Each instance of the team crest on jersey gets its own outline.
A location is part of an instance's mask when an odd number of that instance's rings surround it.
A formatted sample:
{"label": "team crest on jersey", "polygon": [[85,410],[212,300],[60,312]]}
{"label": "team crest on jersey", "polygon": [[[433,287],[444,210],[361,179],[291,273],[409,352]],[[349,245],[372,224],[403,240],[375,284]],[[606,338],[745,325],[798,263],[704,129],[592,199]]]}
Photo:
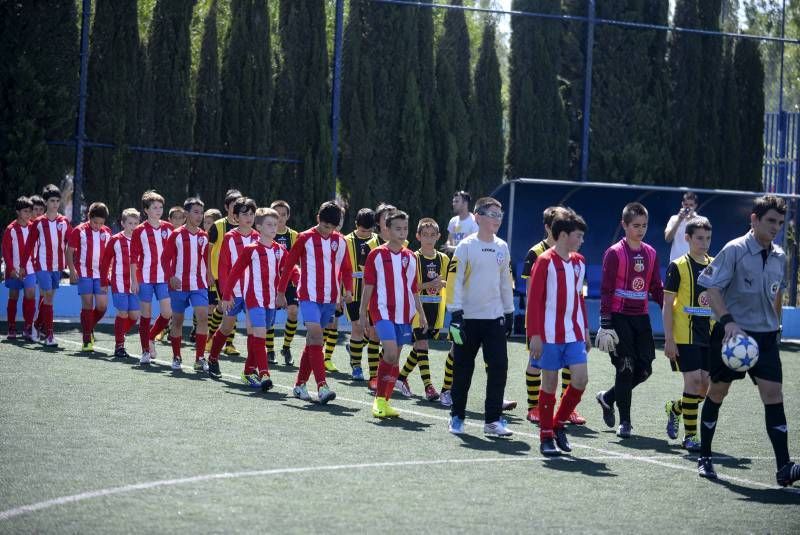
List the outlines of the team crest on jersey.
{"label": "team crest on jersey", "polygon": [[404,268],[404,269],[408,267],[409,262],[409,258],[407,256],[403,256],[403,257],[401,260],[402,267]]}
{"label": "team crest on jersey", "polygon": [[164,229],[161,230],[161,235],[162,239],[167,239],[168,235],[168,230]]}
{"label": "team crest on jersey", "polygon": [[644,263],[644,259],[642,256],[638,255],[634,257],[634,264],[633,268],[635,272],[639,273],[643,272],[645,268]]}
{"label": "team crest on jersey", "polygon": [[641,277],[637,277],[632,280],[631,286],[633,290],[639,292],[644,290],[645,286],[645,279]]}
{"label": "team crest on jersey", "polygon": [[428,267],[427,276],[428,280],[433,280],[437,278],[438,277],[438,273],[435,268],[436,267],[432,265]]}
{"label": "team crest on jersey", "polygon": [[206,242],[206,238],[202,236],[198,238],[198,245],[202,247]]}
{"label": "team crest on jersey", "polygon": [[339,244],[338,241],[331,241],[330,247],[333,252],[336,252],[338,249]]}
{"label": "team crest on jersey", "polygon": [[504,254],[502,251],[498,251],[496,254],[496,260],[498,265],[502,265],[504,260]]}
{"label": "team crest on jersey", "polygon": [[770,289],[770,293],[772,297],[776,296],[780,288],[780,283],[776,281],[771,284]]}
{"label": "team crest on jersey", "polygon": [[66,223],[62,222],[59,222],[57,225],[57,229],[60,231],[64,231],[66,228]]}
{"label": "team crest on jersey", "polygon": [[580,264],[573,264],[574,272],[576,277],[578,277],[580,276],[581,268]]}
{"label": "team crest on jersey", "polygon": [[703,291],[704,292],[701,292],[697,299],[698,300],[698,304],[703,307],[709,307],[710,305],[710,300],[708,296],[707,292]]}
{"label": "team crest on jersey", "polygon": [[108,233],[104,232],[103,231],[100,235],[100,241],[106,241],[110,236]]}

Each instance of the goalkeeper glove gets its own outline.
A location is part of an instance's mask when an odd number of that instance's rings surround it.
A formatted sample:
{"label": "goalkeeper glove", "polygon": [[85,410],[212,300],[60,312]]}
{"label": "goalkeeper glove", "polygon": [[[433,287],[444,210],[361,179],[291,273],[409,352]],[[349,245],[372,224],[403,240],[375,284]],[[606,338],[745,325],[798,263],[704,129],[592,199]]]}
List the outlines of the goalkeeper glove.
{"label": "goalkeeper glove", "polygon": [[466,336],[462,326],[463,322],[463,311],[457,310],[452,313],[449,328],[450,337],[455,344],[460,345],[464,344]]}
{"label": "goalkeeper glove", "polygon": [[607,329],[600,327],[596,334],[595,345],[601,351],[608,353],[614,352],[616,348],[616,344],[619,342],[619,338],[614,329],[610,328]]}

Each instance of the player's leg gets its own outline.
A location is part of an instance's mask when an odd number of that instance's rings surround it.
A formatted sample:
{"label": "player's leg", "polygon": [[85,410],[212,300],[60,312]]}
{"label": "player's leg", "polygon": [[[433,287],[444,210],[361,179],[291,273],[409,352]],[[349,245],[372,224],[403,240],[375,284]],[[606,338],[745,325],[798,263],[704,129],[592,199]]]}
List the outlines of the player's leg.
{"label": "player's leg", "polygon": [[[287,302],[287,306],[286,310],[287,318],[284,327],[284,335],[281,353],[284,358],[284,364],[290,367],[293,363],[293,358],[291,352],[291,344],[296,333],[298,324],[298,303],[296,293],[296,288],[291,283],[287,288],[286,296]],[[270,328],[274,331],[274,326]]]}
{"label": "player's leg", "polygon": [[399,325],[387,320],[382,320],[376,323],[375,328],[380,338],[384,351],[380,361],[377,375],[378,381],[375,399],[373,403],[373,415],[379,418],[396,417],[400,414],[392,408],[389,401],[399,374],[399,367],[400,353],[403,343],[411,340],[411,330],[409,325]]}
{"label": "player's leg", "polygon": [[432,402],[439,399],[439,395],[432,383],[431,379],[429,357],[429,344],[427,338],[437,334],[428,332],[424,338],[415,343],[415,350],[417,354],[418,365],[422,381],[424,386],[426,399]]}
{"label": "player's leg", "polygon": [[[174,303],[171,297],[171,293],[165,283],[158,283],[153,285],[153,292],[159,303],[159,314],[152,326],[148,335],[150,340],[149,349],[150,353],[154,356],[155,350],[155,345],[153,342],[158,334],[165,328],[170,326],[170,320],[173,314]],[[183,303],[189,298],[182,296],[178,302],[183,308],[179,312],[184,313],[187,305]],[[178,325],[182,328],[182,318]],[[178,293],[184,294],[183,291]]]}
{"label": "player's leg", "polygon": [[486,365],[487,381],[486,386],[484,434],[496,436],[509,436],[513,433],[505,427],[505,421],[502,417],[502,412],[505,408],[506,401],[503,397],[506,385],[508,368],[507,347],[507,340],[505,334],[505,327],[502,321],[494,320],[479,320],[480,322],[477,326],[484,361]]}
{"label": "player's leg", "polygon": [[475,365],[475,358],[480,348],[480,342],[481,338],[475,320],[465,320],[463,326],[466,335],[463,345],[452,344],[453,362],[452,387],[448,393],[452,396],[452,402],[450,412],[451,417],[449,427],[450,433],[459,434],[464,433],[464,423],[467,400]]}
{"label": "player's leg", "polygon": [[16,317],[19,294],[19,288],[16,284],[10,285],[8,283],[17,283],[21,286],[18,279],[10,279],[6,281],[6,287],[9,288],[7,307],[7,318],[8,326],[7,339],[12,340],[17,339]]}
{"label": "player's leg", "polygon": [[335,373],[339,371],[332,360],[333,355],[338,337],[338,319],[335,315],[329,324],[325,328],[323,332],[324,336],[324,365],[327,372]]}
{"label": "player's leg", "polygon": [[377,372],[380,359],[380,342],[373,326],[367,330],[366,334],[368,338],[367,345],[367,354],[369,373],[369,380],[368,387],[371,392],[374,392],[377,384]]}
{"label": "player's leg", "polygon": [[[99,285],[100,283],[99,279],[93,279],[94,283],[94,290],[93,294],[94,298],[94,308],[92,320],[92,333],[104,316],[108,307],[108,293],[102,291]],[[95,339],[93,335],[91,339]]]}
{"label": "player's leg", "polygon": [[91,336],[93,327],[94,307],[94,299],[92,278],[82,277],[78,281],[77,288],[81,303],[80,321],[82,334],[82,340],[83,344],[82,349],[83,352],[93,352],[93,346]]}
{"label": "player's leg", "polygon": [[[568,367],[566,367],[561,369],[561,398],[563,399],[564,394],[568,389],[571,383],[572,370]],[[568,415],[564,423],[568,423],[576,425],[585,425],[586,420],[576,409]]]}
{"label": "player's leg", "polygon": [[408,382],[408,377],[416,367],[418,363],[418,354],[417,349],[419,345],[420,339],[424,339],[424,333],[419,329],[413,329],[413,338],[414,342],[410,352],[406,359],[402,369],[397,376],[396,387],[403,396],[409,398],[413,395]]}
{"label": "player's leg", "polygon": [[441,390],[440,401],[441,405],[447,407],[452,407],[452,397],[451,392],[454,374],[454,344],[451,343],[450,347],[445,360],[443,375],[443,381]]}
{"label": "player's leg", "polygon": [[526,369],[525,377],[527,396],[527,406],[528,410],[527,417],[528,421],[534,423],[538,423],[540,418],[539,404],[540,398],[541,380],[541,370],[529,365]]}
{"label": "player's leg", "polygon": [[680,419],[683,418],[685,433],[682,446],[692,453],[700,450],[700,441],[698,436],[697,425],[699,406],[703,399],[708,388],[708,365],[707,361],[708,347],[680,344],[678,348],[678,357],[671,363],[673,370],[682,372],[683,382],[683,390],[680,400],[669,400],[664,407],[667,414],[667,434],[672,439],[677,438]]}
{"label": "player's leg", "polygon": [[32,330],[35,317],[36,307],[36,296],[35,277],[32,275],[27,275],[23,281],[24,289],[22,309],[24,324],[24,328],[23,333],[26,339],[32,341],[33,339]]}
{"label": "player's leg", "polygon": [[574,413],[581,400],[588,381],[586,342],[577,341],[565,344],[560,356],[561,360],[560,365],[562,369],[569,368],[571,372],[571,381],[566,390],[562,392],[558,410],[555,415],[555,438],[557,446],[563,451],[568,452],[572,450],[566,434],[565,426],[569,419],[570,415]]}
{"label": "player's leg", "polygon": [[364,344],[364,338],[365,332],[359,320],[360,317],[359,312],[360,303],[354,301],[346,304],[346,309],[351,325],[351,333],[349,342],[347,348],[350,358],[351,376],[353,380],[360,381],[364,380],[362,365],[362,356]]}
{"label": "player's leg", "polygon": [[[240,298],[236,298],[232,309],[226,313],[216,331],[211,338],[209,350],[209,364],[214,363],[219,367],[219,358],[226,343],[229,334],[235,330],[236,322],[236,318],[239,311],[243,309],[243,300]],[[252,340],[248,340],[248,344],[252,342]]]}
{"label": "player's leg", "polygon": [[[182,331],[185,311],[189,304],[189,292],[177,291],[170,291],[170,303],[172,314],[171,319],[166,321],[170,326],[171,344],[173,357],[172,360],[172,370],[181,370],[182,357],[181,353]],[[165,316],[159,314],[159,318],[151,331],[151,349],[153,337],[160,331],[159,321],[160,323]]]}
{"label": "player's leg", "polygon": [[554,422],[556,401],[555,397],[558,381],[558,369],[547,369],[555,366],[554,361],[559,362],[558,354],[560,350],[559,345],[546,343],[543,347],[543,352],[540,358],[536,362],[541,368],[540,375],[541,385],[538,402],[539,414],[540,452],[546,456],[555,456],[560,455],[560,450],[556,447]]}
{"label": "player's leg", "polygon": [[204,290],[190,291],[190,302],[194,312],[197,317],[197,323],[195,347],[195,371],[202,371],[207,372],[209,369],[207,361],[204,357],[209,328],[208,323],[208,293]]}

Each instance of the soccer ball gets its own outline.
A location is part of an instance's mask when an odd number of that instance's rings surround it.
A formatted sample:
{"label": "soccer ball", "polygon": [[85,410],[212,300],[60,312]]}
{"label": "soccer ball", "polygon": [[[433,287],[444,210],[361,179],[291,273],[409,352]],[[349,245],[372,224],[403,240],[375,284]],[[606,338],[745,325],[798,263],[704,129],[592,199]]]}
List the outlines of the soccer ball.
{"label": "soccer ball", "polygon": [[722,359],[725,364],[734,371],[741,372],[747,371],[757,363],[759,356],[759,349],[756,341],[750,336],[739,334],[729,339],[722,349]]}

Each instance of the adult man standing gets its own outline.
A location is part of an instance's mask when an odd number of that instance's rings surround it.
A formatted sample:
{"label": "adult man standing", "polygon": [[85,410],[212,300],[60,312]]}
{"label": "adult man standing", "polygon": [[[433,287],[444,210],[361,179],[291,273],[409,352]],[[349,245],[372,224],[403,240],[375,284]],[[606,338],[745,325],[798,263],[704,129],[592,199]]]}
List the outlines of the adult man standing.
{"label": "adult man standing", "polygon": [[478,225],[473,214],[469,210],[469,206],[471,199],[470,194],[465,191],[461,190],[455,193],[452,200],[453,211],[455,215],[450,220],[447,227],[448,235],[447,243],[441,249],[451,257],[457,246],[465,237],[478,232]]}
{"label": "adult man standing", "polygon": [[678,213],[670,217],[665,230],[665,241],[672,244],[671,248],[669,261],[672,262],[689,252],[689,243],[684,239],[686,226],[688,221],[697,215],[696,211],[698,202],[696,194],[691,191],[684,193],[681,208]]}

